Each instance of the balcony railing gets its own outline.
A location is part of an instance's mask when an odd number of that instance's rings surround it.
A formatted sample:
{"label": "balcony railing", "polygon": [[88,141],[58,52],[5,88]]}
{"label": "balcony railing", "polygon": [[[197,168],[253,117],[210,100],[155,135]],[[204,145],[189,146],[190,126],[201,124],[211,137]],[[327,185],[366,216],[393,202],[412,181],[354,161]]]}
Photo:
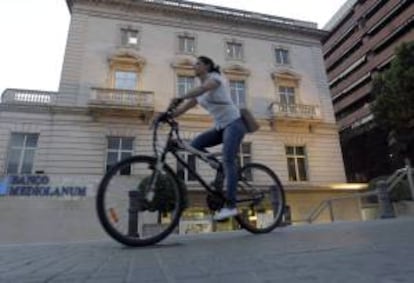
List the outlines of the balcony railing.
{"label": "balcony railing", "polygon": [[57,92],[39,91],[34,90],[14,89],[6,89],[3,93],[1,97],[1,103],[8,104],[18,104],[39,105],[52,105],[56,103]]}
{"label": "balcony railing", "polygon": [[125,90],[117,89],[95,88],[91,88],[91,97],[89,101],[89,107],[108,108],[129,109],[134,110],[138,109],[147,110],[153,110],[154,106],[154,93],[149,91],[143,91]]}
{"label": "balcony railing", "polygon": [[321,115],[319,107],[314,105],[292,104],[285,104],[277,102],[272,102],[269,107],[270,115],[272,119],[279,118],[298,119],[317,120],[321,119]]}

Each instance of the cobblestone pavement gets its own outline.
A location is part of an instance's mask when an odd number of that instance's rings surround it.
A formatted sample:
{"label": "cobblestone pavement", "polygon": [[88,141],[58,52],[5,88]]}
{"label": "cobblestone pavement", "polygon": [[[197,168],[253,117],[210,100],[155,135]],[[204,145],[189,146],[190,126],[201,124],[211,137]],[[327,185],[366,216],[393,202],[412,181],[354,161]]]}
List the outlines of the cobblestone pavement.
{"label": "cobblestone pavement", "polygon": [[47,282],[83,282],[87,283],[98,282],[102,283],[119,282],[160,282],[207,283],[236,282],[240,283],[271,282],[376,282],[414,282],[414,218],[399,218],[364,222],[348,222],[329,224],[294,226],[277,229],[272,233],[261,235],[253,235],[243,231],[187,236],[171,236],[158,245],[144,248],[127,248],[110,240],[83,243],[7,245],[0,246],[0,282],[24,283]]}

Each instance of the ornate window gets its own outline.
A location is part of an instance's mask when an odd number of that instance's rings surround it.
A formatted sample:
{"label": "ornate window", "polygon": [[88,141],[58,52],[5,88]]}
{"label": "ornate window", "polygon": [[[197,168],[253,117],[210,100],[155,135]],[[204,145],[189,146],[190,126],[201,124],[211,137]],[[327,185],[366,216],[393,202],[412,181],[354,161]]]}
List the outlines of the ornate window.
{"label": "ornate window", "polygon": [[232,98],[236,105],[240,107],[246,107],[248,104],[248,100],[247,81],[249,74],[250,76],[250,71],[244,67],[240,65],[235,64],[222,69],[228,80]]}
{"label": "ornate window", "polygon": [[175,84],[176,94],[177,97],[183,96],[186,93],[192,88],[195,87],[196,81],[195,76],[195,72],[194,67],[195,57],[186,55],[178,55],[175,59],[171,65],[175,72],[176,78]]}
{"label": "ornate window", "polygon": [[137,90],[139,87],[139,74],[142,70],[145,65],[145,59],[140,56],[135,50],[121,48],[114,53],[109,59],[110,78],[109,85],[110,88],[130,90]]}
{"label": "ornate window", "polygon": [[271,76],[274,82],[276,89],[277,97],[279,102],[284,105],[293,104],[297,104],[299,100],[299,93],[300,81],[301,77],[297,74],[290,71],[284,71],[274,72]]}

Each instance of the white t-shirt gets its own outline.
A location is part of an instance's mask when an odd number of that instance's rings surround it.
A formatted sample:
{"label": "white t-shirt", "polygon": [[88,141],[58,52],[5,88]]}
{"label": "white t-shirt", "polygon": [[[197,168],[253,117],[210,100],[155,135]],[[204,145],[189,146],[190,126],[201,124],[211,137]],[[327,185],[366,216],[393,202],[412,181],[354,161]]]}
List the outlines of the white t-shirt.
{"label": "white t-shirt", "polygon": [[208,91],[201,95],[196,98],[198,103],[212,115],[214,119],[216,129],[222,129],[232,122],[240,117],[240,112],[236,105],[233,102],[230,95],[230,89],[227,80],[222,76],[215,72],[209,73],[207,80],[208,79],[212,79],[218,82],[219,86],[215,89],[211,91]]}

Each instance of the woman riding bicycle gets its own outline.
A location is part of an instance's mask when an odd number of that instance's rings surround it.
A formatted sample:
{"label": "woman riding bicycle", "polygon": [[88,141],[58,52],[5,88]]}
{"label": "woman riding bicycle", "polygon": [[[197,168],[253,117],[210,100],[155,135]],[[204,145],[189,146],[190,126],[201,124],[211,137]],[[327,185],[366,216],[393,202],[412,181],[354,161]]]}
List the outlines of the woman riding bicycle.
{"label": "woman riding bicycle", "polygon": [[233,102],[231,98],[229,86],[227,81],[221,74],[218,66],[210,58],[203,56],[199,56],[194,66],[196,76],[201,80],[201,85],[192,89],[182,97],[173,99],[171,103],[178,103],[185,99],[187,101],[179,106],[173,114],[174,117],[178,117],[198,104],[208,111],[210,115],[214,118],[214,127],[200,134],[192,141],[191,145],[198,150],[205,150],[205,148],[223,144],[222,152],[223,154],[223,166],[226,179],[227,197],[227,205],[214,215],[214,220],[222,220],[239,214],[236,207],[236,189],[238,179],[236,161],[237,153],[243,138],[246,133],[246,128],[241,118],[239,109]]}

